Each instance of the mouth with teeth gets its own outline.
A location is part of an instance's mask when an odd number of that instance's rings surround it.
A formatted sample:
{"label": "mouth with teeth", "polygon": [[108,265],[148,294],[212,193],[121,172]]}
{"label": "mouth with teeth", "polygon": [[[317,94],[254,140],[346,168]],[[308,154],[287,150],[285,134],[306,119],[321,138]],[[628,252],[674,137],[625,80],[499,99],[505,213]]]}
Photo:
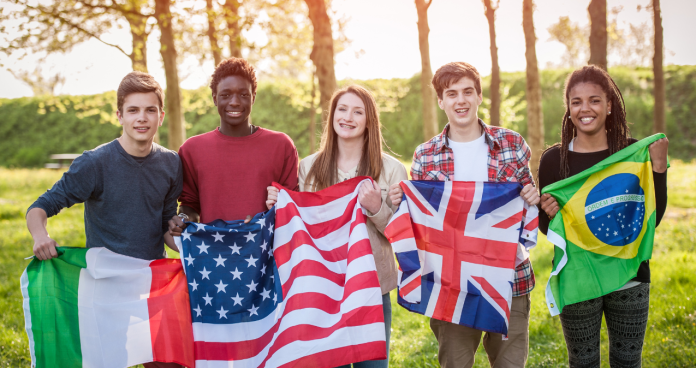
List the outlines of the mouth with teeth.
{"label": "mouth with teeth", "polygon": [[340,122],[339,126],[343,129],[347,129],[352,130],[356,128],[355,126],[351,126],[346,124],[341,124]]}
{"label": "mouth with teeth", "polygon": [[470,108],[463,108],[461,109],[455,109],[455,111],[457,114],[461,114],[464,115],[468,113],[469,109]]}
{"label": "mouth with teeth", "polygon": [[242,111],[227,111],[226,114],[231,117],[240,117],[242,115]]}
{"label": "mouth with teeth", "polygon": [[140,133],[145,133],[151,128],[147,127],[134,127],[135,130]]}
{"label": "mouth with teeth", "polygon": [[595,118],[593,117],[583,117],[579,119],[580,121],[583,125],[587,125],[593,122]]}

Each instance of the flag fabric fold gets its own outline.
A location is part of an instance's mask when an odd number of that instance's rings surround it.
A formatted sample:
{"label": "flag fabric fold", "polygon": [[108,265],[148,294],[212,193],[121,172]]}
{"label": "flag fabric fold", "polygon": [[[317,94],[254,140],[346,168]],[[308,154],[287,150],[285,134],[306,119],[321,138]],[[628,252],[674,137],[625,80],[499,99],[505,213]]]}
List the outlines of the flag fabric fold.
{"label": "flag fabric fold", "polygon": [[276,206],[268,212],[258,214],[247,224],[239,221],[189,225],[179,240],[189,285],[194,338],[196,367],[332,367],[360,361],[387,358],[380,288],[365,222],[366,218],[357,199],[359,185],[366,178],[355,178],[315,193],[291,192],[274,182],[280,190]]}
{"label": "flag fabric fold", "polygon": [[384,231],[394,249],[399,266],[398,299],[400,305],[412,312],[485,331],[507,334],[509,322],[515,266],[528,257],[528,251],[536,245],[538,222],[538,211],[535,206],[528,206],[519,196],[522,186],[518,183],[403,181],[400,185],[404,192],[403,200]]}
{"label": "flag fabric fold", "polygon": [[32,367],[106,367],[121,368],[154,361],[179,363],[190,367],[194,364],[192,347],[193,337],[185,278],[180,260],[168,259],[148,261],[117,254],[105,248],[70,248],[58,247],[59,257],[44,261],[33,259],[21,276],[21,284],[26,330],[29,339]]}
{"label": "flag fabric fold", "polygon": [[549,241],[554,244],[554,264],[545,293],[547,305],[552,315],[559,315],[565,305],[576,303],[605,295],[620,288],[636,275],[641,262],[651,258],[656,220],[652,165],[650,160],[649,145],[666,136],[660,133],[639,141],[614,154],[587,170],[546,187],[542,192],[551,194],[558,202],[560,210],[550,223],[547,235]]}

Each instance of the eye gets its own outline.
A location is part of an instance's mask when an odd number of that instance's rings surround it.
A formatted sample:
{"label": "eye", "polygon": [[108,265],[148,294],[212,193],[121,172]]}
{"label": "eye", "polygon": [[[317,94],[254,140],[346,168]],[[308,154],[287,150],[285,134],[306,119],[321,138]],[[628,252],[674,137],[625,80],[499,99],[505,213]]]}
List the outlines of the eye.
{"label": "eye", "polygon": [[361,111],[357,111],[354,113],[362,115],[364,113]]}

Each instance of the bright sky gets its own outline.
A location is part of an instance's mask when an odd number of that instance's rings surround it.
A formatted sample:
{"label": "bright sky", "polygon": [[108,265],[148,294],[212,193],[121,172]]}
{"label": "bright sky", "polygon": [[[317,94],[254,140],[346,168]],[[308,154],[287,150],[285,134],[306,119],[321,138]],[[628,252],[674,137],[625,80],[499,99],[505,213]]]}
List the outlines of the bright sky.
{"label": "bright sky", "polygon": [[[334,0],[334,10],[349,17],[346,33],[352,42],[349,48],[336,56],[337,79],[408,78],[420,71],[416,10],[413,0]],[[490,61],[488,27],[481,0],[434,0],[429,12],[431,61],[433,70],[450,61],[466,61],[474,65],[485,75],[490,73]],[[51,56],[44,68],[47,73],[62,73],[68,80],[57,92],[63,94],[92,94],[116,89],[122,77],[130,71],[130,60],[119,51],[92,40],[77,47],[67,54]],[[662,0],[662,12],[666,52],[664,64],[696,64],[696,44],[692,38],[696,33],[696,0]],[[546,29],[562,16],[569,16],[571,21],[584,25],[588,24],[587,7],[589,0],[535,0],[537,7],[534,17],[537,39],[537,56],[541,67],[559,61],[565,49],[559,42],[548,41],[549,35]],[[496,27],[500,66],[502,71],[522,71],[526,65],[524,54],[525,48],[522,26],[522,0],[500,0],[500,7],[497,12]],[[206,84],[213,71],[212,62],[201,66],[194,60],[188,60],[179,67],[182,88],[196,88]],[[618,18],[620,27],[627,27],[627,23],[639,24],[652,21],[650,14],[644,10],[640,12],[636,11],[637,5],[646,5],[650,0],[608,0],[608,9],[618,6],[624,6]],[[0,68],[0,98],[13,98],[32,95],[31,88],[16,79],[5,69]],[[151,37],[148,47],[149,70],[164,87],[165,79],[156,37]],[[130,49],[130,36],[128,30],[116,30],[104,38]],[[35,61],[28,59],[11,67],[33,70]],[[365,51],[356,59],[356,51]]]}

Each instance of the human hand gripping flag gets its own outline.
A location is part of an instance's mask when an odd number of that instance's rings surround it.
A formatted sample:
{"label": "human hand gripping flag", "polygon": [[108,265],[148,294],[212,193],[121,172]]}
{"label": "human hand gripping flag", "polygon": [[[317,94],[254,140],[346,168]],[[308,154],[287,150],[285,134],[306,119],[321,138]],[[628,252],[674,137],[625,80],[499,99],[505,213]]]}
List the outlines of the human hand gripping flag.
{"label": "human hand gripping flag", "polygon": [[538,209],[526,204],[519,195],[522,186],[517,183],[404,181],[400,184],[404,192],[404,198],[385,230],[385,234],[392,243],[400,269],[398,284],[399,290],[399,304],[410,311],[441,320],[464,325],[481,330],[507,334],[510,313],[515,267],[530,256],[528,251],[536,245],[538,222]]}
{"label": "human hand gripping flag", "polygon": [[267,212],[257,214],[250,223],[217,221],[209,224],[191,224],[182,235],[182,256],[190,288],[196,367],[332,367],[359,361],[386,358],[386,348],[380,288],[365,222],[366,217],[357,199],[359,186],[365,178],[356,178],[315,193],[297,193],[273,183],[280,190],[276,206]]}

